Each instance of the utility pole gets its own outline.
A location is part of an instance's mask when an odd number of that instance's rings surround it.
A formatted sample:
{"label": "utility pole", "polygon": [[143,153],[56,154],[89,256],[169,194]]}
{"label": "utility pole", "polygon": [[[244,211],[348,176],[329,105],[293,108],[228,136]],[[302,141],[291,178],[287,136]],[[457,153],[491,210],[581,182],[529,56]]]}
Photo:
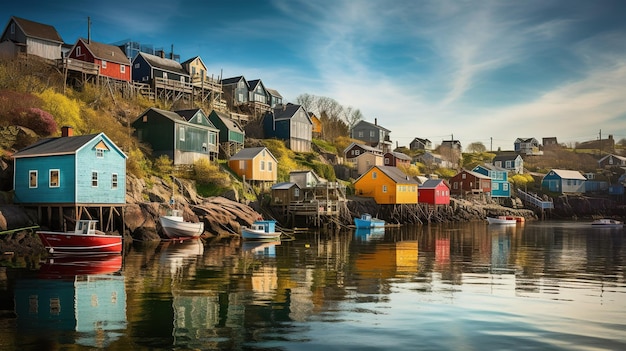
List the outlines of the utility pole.
{"label": "utility pole", "polygon": [[492,153],[493,149],[493,137],[490,137],[490,150]]}

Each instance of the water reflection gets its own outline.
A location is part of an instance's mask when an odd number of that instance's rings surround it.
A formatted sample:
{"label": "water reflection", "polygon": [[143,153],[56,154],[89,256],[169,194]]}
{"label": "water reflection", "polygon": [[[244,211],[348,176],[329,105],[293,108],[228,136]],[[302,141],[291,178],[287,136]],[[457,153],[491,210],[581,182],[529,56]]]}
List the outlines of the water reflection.
{"label": "water reflection", "polygon": [[[521,346],[537,349],[572,349],[599,346],[606,349],[624,349],[623,331],[626,325],[622,317],[626,310],[626,282],[624,262],[623,230],[596,230],[583,223],[570,222],[534,223],[502,227],[476,223],[387,228],[380,232],[299,233],[294,241],[206,243],[199,241],[135,244],[125,256],[122,272],[111,276],[122,281],[126,299],[124,320],[113,316],[99,324],[117,325],[117,329],[79,334],[94,340],[71,339],[83,345],[104,345],[145,349],[317,349],[327,347],[341,349],[386,348],[391,345],[398,349],[415,349],[415,345],[430,349],[480,348],[488,342],[495,349],[515,349]],[[38,290],[66,289],[67,299],[78,294],[63,286],[66,280],[46,279],[38,283]],[[23,290],[32,284],[31,279],[17,279],[15,295],[31,296]],[[40,273],[51,277],[63,276],[62,269],[42,266]],[[35,335],[34,329],[24,326],[35,322],[24,320],[16,332]],[[50,296],[41,294],[36,306],[50,306]],[[65,330],[60,322],[46,325],[52,329]],[[560,343],[565,337],[573,343]],[[62,312],[67,302],[61,301]],[[98,302],[106,298],[98,294]]]}
{"label": "water reflection", "polygon": [[75,258],[71,257],[49,259],[42,266],[38,277],[17,280],[14,290],[15,310],[18,332],[26,334],[34,334],[46,345],[65,344],[73,344],[101,348],[106,347],[119,338],[126,327],[126,300],[124,279],[121,275],[103,274],[120,271],[122,261],[120,254],[110,256],[86,257]]}

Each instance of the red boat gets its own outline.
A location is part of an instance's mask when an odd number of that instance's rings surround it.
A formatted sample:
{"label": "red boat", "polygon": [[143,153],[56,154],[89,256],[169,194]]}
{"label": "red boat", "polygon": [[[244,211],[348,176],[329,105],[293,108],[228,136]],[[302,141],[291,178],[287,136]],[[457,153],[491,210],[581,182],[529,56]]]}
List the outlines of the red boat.
{"label": "red boat", "polygon": [[96,229],[97,221],[93,220],[79,220],[76,224],[75,231],[69,232],[37,231],[37,233],[49,254],[86,254],[109,253],[121,253],[122,249],[122,239],[121,235],[108,234]]}

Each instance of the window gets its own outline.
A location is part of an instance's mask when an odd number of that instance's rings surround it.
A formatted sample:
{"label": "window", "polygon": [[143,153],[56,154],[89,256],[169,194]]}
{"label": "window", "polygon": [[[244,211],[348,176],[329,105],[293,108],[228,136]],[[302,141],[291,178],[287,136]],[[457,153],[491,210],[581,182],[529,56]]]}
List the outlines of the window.
{"label": "window", "polygon": [[270,171],[272,171],[272,162],[270,161],[268,161],[268,171],[272,172]]}
{"label": "window", "polygon": [[387,165],[390,163],[389,160],[390,162],[389,158],[385,158],[384,162],[386,166]]}
{"label": "window", "polygon": [[96,151],[96,157],[99,158],[103,158],[104,152],[104,150],[99,148],[97,148]]}
{"label": "window", "polygon": [[120,65],[120,73],[124,74],[126,72],[125,65]]}
{"label": "window", "polygon": [[246,164],[244,160],[240,160],[239,163],[239,169],[241,170],[245,170],[246,168]]}
{"label": "window", "polygon": [[98,173],[94,171],[92,171],[92,187],[97,187],[98,185]]}
{"label": "window", "polygon": [[387,185],[383,185],[382,188],[382,192],[385,193],[387,192]]}
{"label": "window", "polygon": [[509,184],[507,183],[503,183],[503,191],[508,191],[509,189]]}
{"label": "window", "polygon": [[356,149],[358,150],[354,150],[354,155],[358,155],[356,156],[360,155],[360,150]]}
{"label": "window", "polygon": [[117,189],[118,187],[118,175],[117,173],[113,173],[111,177],[111,189]]}
{"label": "window", "polygon": [[11,23],[10,29],[10,33],[13,34],[15,34],[15,23]]}
{"label": "window", "polygon": [[140,68],[140,64],[138,63],[137,62],[134,66],[135,69],[139,69]]}
{"label": "window", "polygon": [[297,188],[294,188],[294,195],[295,197],[299,197],[299,190],[301,189]]}
{"label": "window", "polygon": [[265,170],[265,161],[260,161],[260,170],[263,171]]}
{"label": "window", "polygon": [[359,131],[358,134],[359,137],[363,137],[363,131]]}
{"label": "window", "polygon": [[372,130],[370,132],[370,137],[375,137],[375,132],[376,131]]}
{"label": "window", "polygon": [[181,141],[185,141],[185,130],[184,126],[179,126],[179,140]]}
{"label": "window", "polygon": [[376,179],[377,177],[377,172],[373,171],[375,172],[372,172],[372,179]]}
{"label": "window", "polygon": [[49,179],[49,187],[60,187],[59,176],[60,171],[57,169],[52,169],[54,170],[50,170]]}
{"label": "window", "polygon": [[34,170],[30,170],[32,171],[29,171],[29,188],[37,188],[38,178],[38,171]]}
{"label": "window", "polygon": [[169,79],[168,78],[168,76],[167,72],[163,72],[162,74],[162,78],[165,80]]}
{"label": "window", "polygon": [[102,68],[105,69],[107,68],[107,61],[103,60],[102,63]]}
{"label": "window", "polygon": [[466,174],[464,174],[466,173],[462,174],[462,179],[466,179]]}

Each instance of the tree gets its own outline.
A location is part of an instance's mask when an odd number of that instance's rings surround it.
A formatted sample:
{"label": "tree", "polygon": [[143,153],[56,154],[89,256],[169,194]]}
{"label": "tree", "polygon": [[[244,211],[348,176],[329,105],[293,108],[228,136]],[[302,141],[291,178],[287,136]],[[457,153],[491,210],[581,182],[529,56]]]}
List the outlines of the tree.
{"label": "tree", "polygon": [[64,126],[71,126],[80,133],[86,132],[83,119],[81,117],[81,101],[71,99],[62,94],[54,92],[52,89],[47,89],[38,95],[42,101],[42,109],[53,115],[57,125]]}
{"label": "tree", "polygon": [[474,142],[470,144],[469,144],[466,149],[467,152],[475,153],[479,153],[486,152],[487,150],[485,146],[482,142]]}
{"label": "tree", "polygon": [[57,124],[51,114],[38,108],[30,108],[20,111],[16,111],[13,123],[30,129],[39,135],[44,136],[48,136],[57,132],[58,128]]}

